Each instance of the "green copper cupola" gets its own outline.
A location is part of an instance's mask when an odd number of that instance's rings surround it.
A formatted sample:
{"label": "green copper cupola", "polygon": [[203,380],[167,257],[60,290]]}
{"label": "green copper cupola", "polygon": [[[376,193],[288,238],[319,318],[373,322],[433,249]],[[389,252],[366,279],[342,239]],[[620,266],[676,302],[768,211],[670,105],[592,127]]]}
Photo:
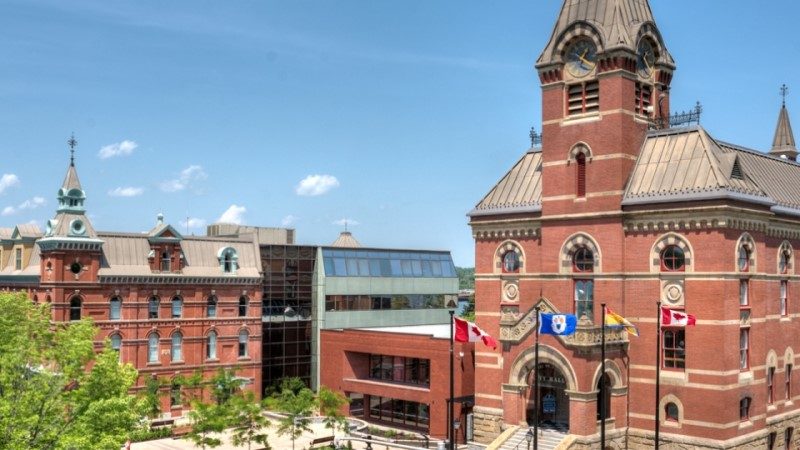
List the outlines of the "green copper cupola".
{"label": "green copper cupola", "polygon": [[77,214],[81,214],[85,213],[85,208],[84,203],[86,198],[85,193],[82,189],[74,163],[74,153],[77,142],[73,135],[68,142],[70,149],[70,164],[66,175],[61,187],[58,192],[57,196],[58,202],[58,207],[57,212],[65,212]]}

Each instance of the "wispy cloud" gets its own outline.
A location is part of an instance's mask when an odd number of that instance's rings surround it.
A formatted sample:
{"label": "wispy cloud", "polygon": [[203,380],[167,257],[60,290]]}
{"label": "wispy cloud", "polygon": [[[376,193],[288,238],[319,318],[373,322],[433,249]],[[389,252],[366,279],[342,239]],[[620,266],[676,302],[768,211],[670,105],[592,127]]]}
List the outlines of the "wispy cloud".
{"label": "wispy cloud", "polygon": [[21,183],[18,176],[14,174],[3,174],[0,178],[0,194],[2,194],[6,189],[17,186]]}
{"label": "wispy cloud", "polygon": [[201,166],[197,165],[191,165],[180,172],[179,176],[175,179],[163,181],[160,185],[161,190],[165,192],[175,192],[182,191],[190,187],[195,183],[207,179],[208,176]]}
{"label": "wispy cloud", "polygon": [[5,216],[9,216],[14,215],[26,210],[31,210],[36,209],[46,204],[46,200],[42,197],[36,197],[26,200],[17,206],[8,206],[4,208],[0,213],[0,215]]}
{"label": "wispy cloud", "polygon": [[134,197],[142,195],[144,191],[144,188],[138,187],[118,187],[109,191],[107,195],[114,197]]}
{"label": "wispy cloud", "polygon": [[221,215],[217,222],[222,223],[243,224],[243,214],[247,211],[244,206],[240,206],[233,204]]}
{"label": "wispy cloud", "polygon": [[341,186],[338,180],[335,176],[329,175],[318,175],[310,175],[301,180],[295,190],[297,195],[304,196],[318,196],[326,193],[335,188]]}
{"label": "wispy cloud", "polygon": [[121,142],[107,145],[101,148],[98,154],[100,159],[106,159],[119,156],[126,156],[132,154],[133,152],[138,146],[136,142],[128,140],[124,140]]}
{"label": "wispy cloud", "polygon": [[288,227],[296,223],[299,218],[296,216],[290,214],[284,217],[281,222],[281,226],[284,227]]}
{"label": "wispy cloud", "polygon": [[180,224],[182,228],[191,230],[192,229],[201,229],[205,228],[207,222],[205,219],[197,218],[193,218],[191,217],[186,220],[181,221]]}
{"label": "wispy cloud", "polygon": [[346,218],[336,220],[331,223],[335,225],[342,227],[357,226],[361,223],[355,220]]}

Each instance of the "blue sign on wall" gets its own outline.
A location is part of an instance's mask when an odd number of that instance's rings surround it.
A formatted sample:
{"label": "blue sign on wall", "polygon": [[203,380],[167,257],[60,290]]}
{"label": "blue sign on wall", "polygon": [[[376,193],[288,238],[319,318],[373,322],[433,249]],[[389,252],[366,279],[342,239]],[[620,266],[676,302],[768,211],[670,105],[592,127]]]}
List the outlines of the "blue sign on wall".
{"label": "blue sign on wall", "polygon": [[556,411],[556,401],[555,397],[552,393],[548,393],[548,394],[544,396],[542,404],[543,412],[547,414],[554,414]]}

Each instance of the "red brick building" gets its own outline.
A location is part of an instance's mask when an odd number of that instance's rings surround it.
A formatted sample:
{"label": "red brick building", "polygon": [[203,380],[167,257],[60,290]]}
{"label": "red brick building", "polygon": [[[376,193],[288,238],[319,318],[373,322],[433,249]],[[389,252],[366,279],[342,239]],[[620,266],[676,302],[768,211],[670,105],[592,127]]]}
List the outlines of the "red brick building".
{"label": "red brick building", "polygon": [[[646,0],[565,0],[551,37],[537,63],[543,96],[541,148],[534,145],[469,214],[475,242],[477,323],[504,343],[498,351],[476,350],[475,439],[489,443],[510,425],[528,425],[533,413],[533,376],[540,376],[539,398],[550,398],[550,405],[539,404],[542,425],[558,425],[572,434],[572,448],[598,448],[600,402],[606,402],[608,439],[614,448],[653,448],[656,407],[660,414],[661,442],[700,448],[774,447],[796,443],[800,417],[794,347],[800,346],[798,288],[793,248],[800,245],[800,168],[786,108],[782,108],[772,149],[768,154],[719,141],[699,126],[669,128],[669,88],[675,66]],[[541,337],[540,367],[534,367],[533,308],[538,305],[545,310],[577,314],[580,318],[577,334],[565,338]],[[697,316],[696,327],[663,329],[660,397],[655,405],[657,324],[657,301]],[[601,302],[637,324],[642,337],[629,338],[616,329],[607,333],[606,374],[600,373]],[[601,382],[609,386],[607,398],[599,398]]]}
{"label": "red brick building", "polygon": [[183,237],[159,215],[156,226],[148,233],[112,233],[95,231],[84,207],[86,196],[81,186],[74,163],[70,163],[64,182],[58,192],[58,209],[43,235],[37,229],[18,227],[11,233],[3,232],[4,264],[0,268],[0,288],[27,292],[34,302],[50,302],[54,321],[65,322],[90,317],[100,329],[95,346],[100,350],[106,338],[120,353],[121,361],[137,368],[140,375],[137,386],[142,387],[148,377],[156,376],[164,382],[162,409],[166,417],[181,416],[183,409],[177,387],[170,387],[167,382],[179,375],[188,376],[199,370],[208,378],[220,368],[239,368],[237,375],[245,379],[248,387],[258,393],[261,387],[261,279],[259,250],[253,239],[198,237]]}
{"label": "red brick building", "polygon": [[[321,384],[343,393],[352,400],[345,413],[367,421],[410,430],[438,439],[447,439],[447,409],[449,398],[449,325],[436,325],[388,327],[363,329],[322,330],[321,335],[321,353],[326,356],[321,360]],[[461,424],[457,432],[459,442],[466,442],[467,417],[474,402],[474,343],[456,343],[454,348],[455,406],[454,417]]]}

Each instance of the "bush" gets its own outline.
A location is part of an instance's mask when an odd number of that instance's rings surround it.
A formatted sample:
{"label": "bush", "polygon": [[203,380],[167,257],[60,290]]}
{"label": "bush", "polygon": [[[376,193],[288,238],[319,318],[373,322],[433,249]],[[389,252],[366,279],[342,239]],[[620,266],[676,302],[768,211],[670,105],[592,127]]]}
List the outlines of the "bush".
{"label": "bush", "polygon": [[145,429],[137,430],[131,433],[130,438],[131,442],[141,442],[159,439],[169,437],[171,437],[173,429],[170,427],[160,427],[162,428]]}

